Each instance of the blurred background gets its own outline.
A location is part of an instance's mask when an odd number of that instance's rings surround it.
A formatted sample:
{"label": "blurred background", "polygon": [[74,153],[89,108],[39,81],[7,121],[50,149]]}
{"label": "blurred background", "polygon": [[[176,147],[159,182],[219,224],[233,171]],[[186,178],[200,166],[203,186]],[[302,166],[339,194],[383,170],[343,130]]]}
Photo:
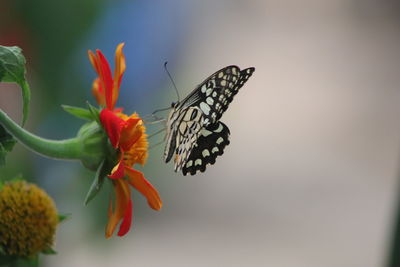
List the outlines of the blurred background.
{"label": "blurred background", "polygon": [[[0,179],[21,174],[45,188],[55,200],[61,213],[71,213],[72,217],[58,229],[56,248],[58,255],[43,258],[44,266],[193,266],[372,267],[386,266],[392,236],[399,192],[400,110],[400,3],[395,0],[221,0],[217,1],[153,0],[63,0],[1,0],[0,23],[0,44],[22,46],[28,61],[28,76],[32,91],[31,114],[26,128],[39,135],[50,138],[68,138],[75,134],[82,122],[63,112],[60,105],[65,104],[84,107],[87,100],[94,104],[90,90],[95,74],[87,58],[87,49],[101,49],[112,63],[116,44],[126,42],[127,71],[124,77],[118,104],[128,112],[138,111],[142,116],[176,101],[175,93],[163,68],[163,63],[168,59],[170,70],[182,95],[187,94],[206,77],[226,65],[235,64],[242,68],[254,66],[257,70],[240,92],[222,119],[231,129],[231,143],[215,165],[208,167],[205,173],[190,177],[174,173],[172,165],[162,163],[163,144],[152,150],[148,164],[142,169],[161,194],[165,206],[159,213],[149,209],[144,198],[135,191],[133,229],[123,238],[104,239],[104,230],[110,189],[104,191],[85,208],[83,201],[94,175],[76,162],[53,161],[34,155],[18,145],[8,158],[8,166],[0,169]],[[0,83],[0,107],[18,122],[21,118],[21,96],[17,86]],[[150,134],[163,127],[156,125],[148,128]],[[162,135],[150,140],[153,144],[163,139]]]}

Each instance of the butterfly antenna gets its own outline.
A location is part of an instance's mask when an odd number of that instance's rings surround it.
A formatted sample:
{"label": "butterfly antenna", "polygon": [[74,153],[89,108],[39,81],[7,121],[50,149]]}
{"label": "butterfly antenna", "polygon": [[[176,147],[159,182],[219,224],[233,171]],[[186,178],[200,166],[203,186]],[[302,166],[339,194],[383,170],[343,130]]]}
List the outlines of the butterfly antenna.
{"label": "butterfly antenna", "polygon": [[169,71],[168,70],[167,66],[168,62],[167,60],[164,64],[165,71],[166,71],[172,83],[177,95],[178,101],[179,103],[180,101],[180,97],[179,92]]}

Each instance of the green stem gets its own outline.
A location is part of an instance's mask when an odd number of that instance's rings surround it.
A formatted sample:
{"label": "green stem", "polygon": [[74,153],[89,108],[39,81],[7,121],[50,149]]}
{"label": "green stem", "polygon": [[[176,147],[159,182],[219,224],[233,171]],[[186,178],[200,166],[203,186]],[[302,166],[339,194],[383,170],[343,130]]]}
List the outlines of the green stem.
{"label": "green stem", "polygon": [[82,147],[80,138],[75,138],[57,141],[53,140],[45,139],[35,135],[27,131],[21,127],[16,123],[4,112],[0,108],[0,124],[12,135],[21,143],[29,149],[39,154],[55,159],[66,159],[77,160],[81,159],[82,151]]}

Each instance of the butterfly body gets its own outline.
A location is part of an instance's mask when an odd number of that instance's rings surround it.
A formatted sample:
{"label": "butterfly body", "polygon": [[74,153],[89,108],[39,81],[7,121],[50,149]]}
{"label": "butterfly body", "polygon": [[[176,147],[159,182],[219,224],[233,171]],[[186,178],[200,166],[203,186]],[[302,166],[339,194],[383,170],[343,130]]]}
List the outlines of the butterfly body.
{"label": "butterfly body", "polygon": [[228,66],[216,72],[199,85],[182,101],[172,104],[172,109],[168,117],[167,122],[166,144],[164,152],[164,156],[165,162],[169,162],[174,155],[174,171],[182,171],[185,176],[188,172],[193,176],[198,170],[204,172],[207,164],[214,164],[217,156],[222,155],[225,147],[229,144],[229,138],[230,132],[227,126],[223,123],[219,121],[223,114],[227,109],[233,98],[255,70],[254,68],[249,68],[241,70],[236,66]]}

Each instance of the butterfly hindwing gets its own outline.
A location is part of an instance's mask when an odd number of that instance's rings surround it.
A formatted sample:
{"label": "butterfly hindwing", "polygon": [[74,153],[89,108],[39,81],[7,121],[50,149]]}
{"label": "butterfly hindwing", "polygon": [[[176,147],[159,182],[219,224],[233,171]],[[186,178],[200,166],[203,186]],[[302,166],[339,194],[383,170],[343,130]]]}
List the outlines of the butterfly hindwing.
{"label": "butterfly hindwing", "polygon": [[185,175],[189,173],[194,176],[198,170],[204,172],[208,164],[214,164],[218,156],[223,154],[225,148],[229,143],[229,137],[230,133],[229,129],[225,124],[221,122],[216,122],[218,123],[211,124],[201,130],[200,134],[195,145],[192,149],[190,155],[182,169],[183,174]]}

